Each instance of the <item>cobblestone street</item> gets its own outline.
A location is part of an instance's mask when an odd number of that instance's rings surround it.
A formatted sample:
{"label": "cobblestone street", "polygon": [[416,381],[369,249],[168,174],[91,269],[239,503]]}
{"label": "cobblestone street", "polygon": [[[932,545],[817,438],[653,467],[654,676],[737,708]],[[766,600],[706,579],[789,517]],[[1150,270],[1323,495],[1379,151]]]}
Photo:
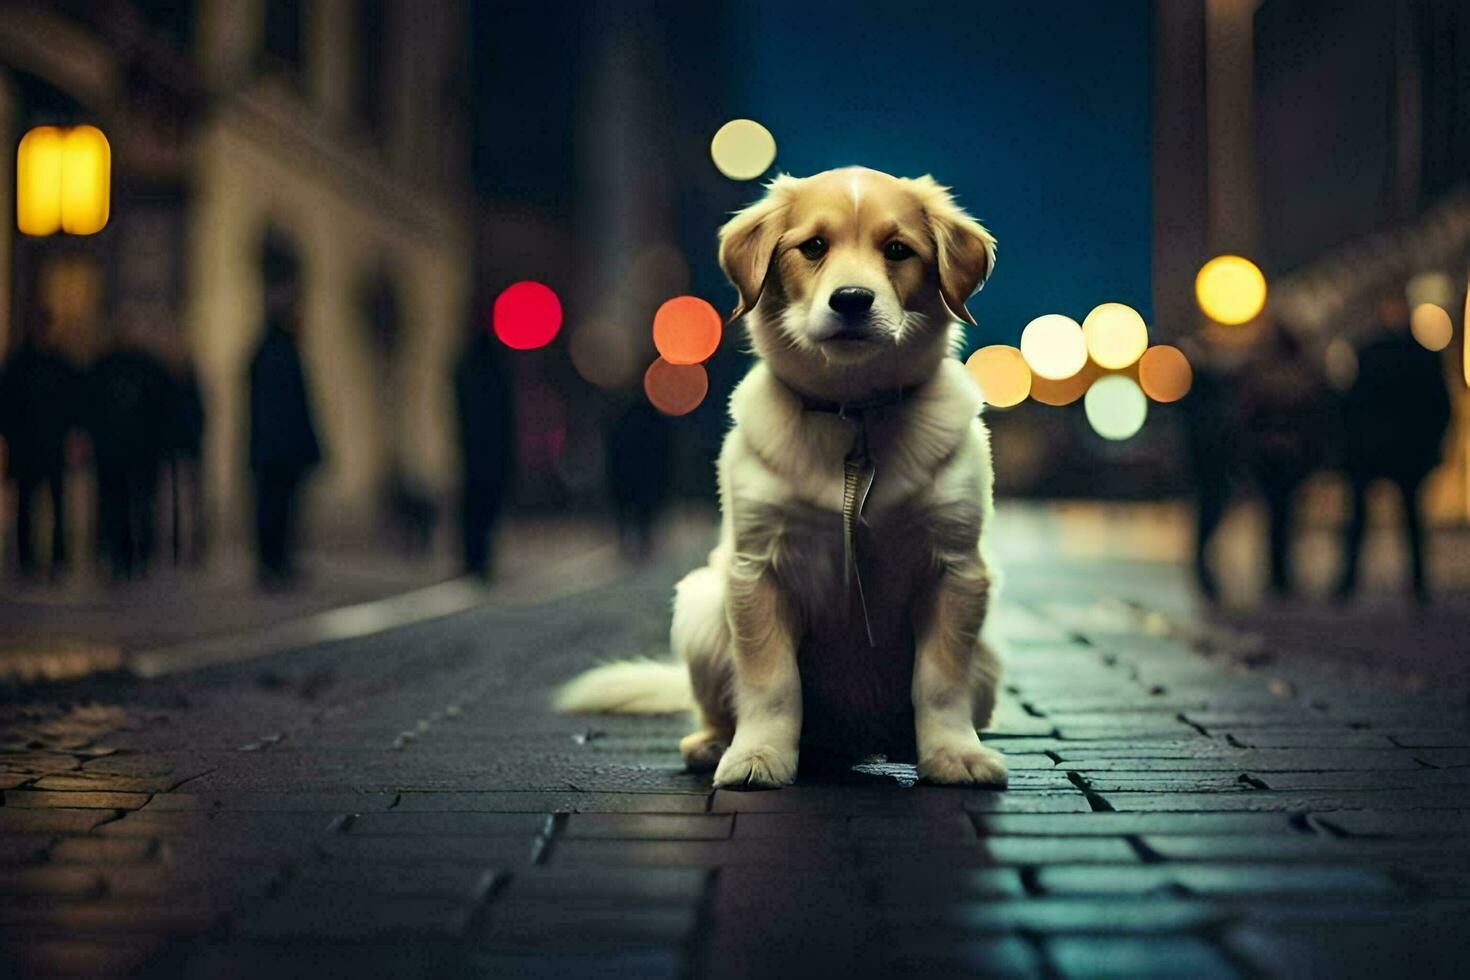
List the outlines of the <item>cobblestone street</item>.
{"label": "cobblestone street", "polygon": [[1470,943],[1470,729],[1464,688],[1374,686],[1309,661],[1274,657],[1192,620],[1174,567],[1067,559],[1010,540],[1005,593],[991,626],[1007,658],[1007,695],[986,741],[1006,754],[1013,777],[1005,793],[915,786],[911,767],[875,764],[859,772],[805,773],[798,787],[774,792],[710,792],[708,777],[682,773],[675,746],[685,720],[558,718],[544,707],[554,684],[601,658],[663,651],[670,585],[700,550],[692,546],[616,584],[522,608],[486,608],[354,640],[147,682],[107,678],[11,693],[0,733],[0,953],[9,972],[181,976],[689,976],[1046,975],[1316,976],[1457,975]]}

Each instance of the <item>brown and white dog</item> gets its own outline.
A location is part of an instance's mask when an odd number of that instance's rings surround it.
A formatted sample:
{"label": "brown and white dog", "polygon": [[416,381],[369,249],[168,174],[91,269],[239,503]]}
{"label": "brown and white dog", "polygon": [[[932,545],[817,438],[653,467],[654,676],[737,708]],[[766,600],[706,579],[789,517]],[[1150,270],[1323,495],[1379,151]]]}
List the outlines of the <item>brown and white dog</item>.
{"label": "brown and white dog", "polygon": [[564,711],[659,712],[694,707],[699,726],[679,747],[689,769],[713,769],[716,787],[778,787],[795,780],[799,751],[856,760],[876,754],[917,760],[920,777],[942,783],[1003,785],[1008,777],[1003,759],[978,739],[994,708],[1000,665],[980,636],[993,584],[980,541],[992,512],[992,471],[980,393],[953,354],[964,322],[973,323],[964,303],[994,267],[995,239],[930,178],[903,179],[862,168],[845,168],[805,178],[778,177],[764,198],[736,215],[721,231],[719,256],[760,361],[734,391],[718,473],[722,515],[721,537],[706,566],[689,573],[677,586],[670,640],[682,664],[625,662],[596,668],[561,688],[556,706]]}

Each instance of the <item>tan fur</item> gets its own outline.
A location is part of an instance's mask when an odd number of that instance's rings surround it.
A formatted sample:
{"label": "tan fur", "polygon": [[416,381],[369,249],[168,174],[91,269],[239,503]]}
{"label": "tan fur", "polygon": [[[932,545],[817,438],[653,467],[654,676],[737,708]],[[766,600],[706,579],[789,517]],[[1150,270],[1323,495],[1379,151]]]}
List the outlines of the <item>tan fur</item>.
{"label": "tan fur", "polygon": [[[739,294],[738,304],[760,362],[730,399],[733,424],[719,459],[722,535],[707,564],[678,585],[671,639],[674,652],[688,667],[700,725],[680,746],[689,768],[715,768],[715,786],[779,787],[794,780],[799,751],[833,752],[853,760],[874,752],[915,756],[923,778],[944,783],[1005,784],[1005,763],[976,736],[993,711],[1000,664],[979,637],[993,586],[980,538],[992,512],[990,454],[976,387],[951,354],[968,297],[994,268],[995,240],[929,177],[905,180],[856,167],[804,178],[778,177],[761,200],[734,217],[720,233],[720,263]],[[858,536],[873,648],[845,571],[842,530],[843,462],[856,437],[852,421],[806,407],[812,401],[852,401],[912,388],[901,402],[867,411],[869,446],[877,474]],[[835,289],[857,286],[875,294],[862,339],[841,338],[828,302]],[[800,246],[819,236],[825,247],[819,258],[804,254]],[[915,254],[896,260],[884,247],[897,240]]]}

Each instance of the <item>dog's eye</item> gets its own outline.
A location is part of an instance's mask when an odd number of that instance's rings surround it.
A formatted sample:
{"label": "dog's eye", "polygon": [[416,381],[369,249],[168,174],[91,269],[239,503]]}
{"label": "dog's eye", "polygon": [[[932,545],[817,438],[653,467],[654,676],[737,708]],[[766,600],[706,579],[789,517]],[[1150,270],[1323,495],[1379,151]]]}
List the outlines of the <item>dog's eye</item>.
{"label": "dog's eye", "polygon": [[821,258],[827,252],[828,244],[820,235],[809,239],[799,245],[798,249],[808,260],[815,261]]}
{"label": "dog's eye", "polygon": [[891,261],[901,261],[915,255],[915,251],[903,242],[895,240],[889,242],[883,247],[883,251],[885,258]]}

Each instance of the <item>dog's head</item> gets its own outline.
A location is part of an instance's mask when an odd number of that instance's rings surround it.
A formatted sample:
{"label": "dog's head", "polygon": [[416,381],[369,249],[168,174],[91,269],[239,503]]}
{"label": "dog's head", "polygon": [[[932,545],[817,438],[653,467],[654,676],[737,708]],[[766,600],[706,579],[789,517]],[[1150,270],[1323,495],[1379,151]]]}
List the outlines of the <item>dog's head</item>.
{"label": "dog's head", "polygon": [[974,324],[964,302],[988,277],[995,260],[995,238],[955,204],[948,191],[929,177],[905,179],[854,166],[805,178],[777,177],[764,198],[737,214],[721,231],[719,257],[722,268],[740,295],[733,317],[744,315],[755,348],[781,379],[805,394],[843,401],[922,382],[936,370],[960,321]]}

